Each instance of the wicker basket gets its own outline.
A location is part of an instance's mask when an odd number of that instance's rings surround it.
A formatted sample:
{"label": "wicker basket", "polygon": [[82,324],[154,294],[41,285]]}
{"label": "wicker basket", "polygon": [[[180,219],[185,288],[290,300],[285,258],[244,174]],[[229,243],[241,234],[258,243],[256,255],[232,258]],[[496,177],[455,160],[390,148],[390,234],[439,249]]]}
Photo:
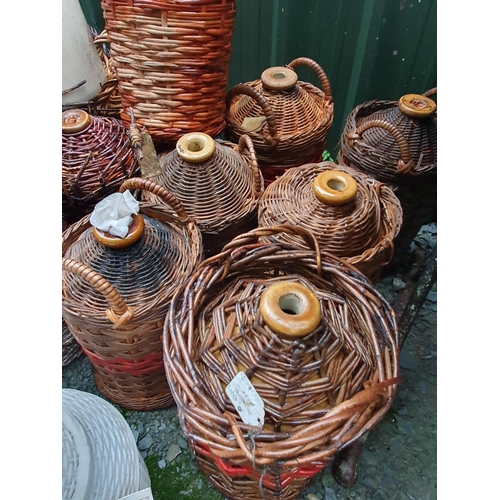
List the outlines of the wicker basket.
{"label": "wicker basket", "polygon": [[[251,139],[245,135],[241,137],[238,145],[225,141],[214,141],[208,134],[198,133],[189,133],[180,138],[172,152],[159,154],[159,160],[162,171],[160,175],[150,178],[155,182],[164,186],[179,199],[189,216],[195,220],[202,233],[205,256],[217,253],[225,244],[236,236],[257,227],[257,217],[258,201],[263,192],[263,180],[259,169]],[[144,192],[142,198],[148,201],[161,202],[152,193]]]}
{"label": "wicker basket", "polygon": [[[63,273],[62,294],[63,316],[72,333],[90,360],[97,389],[105,397],[115,403],[134,410],[150,410],[171,406],[173,402],[163,368],[161,336],[163,323],[171,298],[178,287],[193,271],[200,262],[202,253],[201,233],[196,225],[186,214],[180,203],[164,188],[147,179],[135,178],[124,181],[120,190],[135,189],[152,190],[177,212],[174,217],[166,206],[146,202],[140,203],[140,212],[130,228],[130,234],[123,240],[100,232],[91,226],[89,214],[63,232]],[[128,243],[124,249],[115,245],[122,245]]]}
{"label": "wicker basket", "polygon": [[[392,260],[393,242],[398,234],[402,223],[403,215],[399,200],[390,188],[367,175],[345,166],[340,166],[332,162],[321,162],[301,166],[289,170],[267,188],[259,204],[258,226],[266,227],[289,223],[302,226],[315,235],[322,249],[332,253],[356,267],[374,283],[378,280],[384,267]],[[271,240],[278,239],[304,247],[304,241],[299,235],[279,233]]]}
{"label": "wicker basket", "polygon": [[140,175],[140,171],[128,134],[127,129],[119,119],[108,117],[93,116],[82,110],[65,110],[62,114],[62,214],[68,224],[74,223],[92,211],[97,203],[112,193],[117,192],[122,182],[126,179]]}
{"label": "wicker basket", "polygon": [[[284,67],[272,67],[263,72],[260,79],[232,87],[227,95],[226,114],[226,136],[235,143],[242,134],[248,134],[254,143],[260,167],[267,185],[289,168],[307,163],[321,161],[322,154],[326,146],[327,134],[333,122],[334,105],[327,76],[319,64],[309,58],[301,57],[294,60]],[[322,90],[309,83],[299,81],[294,69],[301,64],[314,70],[321,82]]]}
{"label": "wicker basket", "polygon": [[[181,427],[200,467],[214,487],[228,499],[294,499],[307,486],[313,476],[325,467],[332,456],[374,427],[382,418],[394,400],[399,371],[397,330],[394,312],[366,278],[353,267],[328,253],[321,252],[313,235],[300,227],[280,226],[271,228],[259,228],[234,239],[217,255],[205,260],[174,296],[165,323],[163,339],[167,376],[177,405]],[[304,249],[282,242],[266,243],[259,239],[282,231],[302,235],[312,248]],[[244,380],[248,378],[245,388],[235,389],[236,380]]]}
{"label": "wicker basket", "polygon": [[126,123],[131,121],[127,109],[132,108],[137,124],[144,125],[156,144],[174,142],[186,133],[201,131],[212,136],[218,135],[225,127],[224,113],[227,82],[236,7],[235,0],[102,0],[101,4],[112,55],[112,64],[115,69],[123,110],[121,117]]}
{"label": "wicker basket", "polygon": [[423,224],[437,220],[437,106],[430,97],[436,93],[437,89],[433,87],[422,95],[410,94],[401,97],[400,101],[370,101],[357,106],[348,116],[341,137],[341,147],[337,159],[340,164],[347,165],[368,174],[390,186],[398,196],[404,212],[404,221],[399,235],[395,242],[394,262],[398,262],[408,254],[408,247]]}

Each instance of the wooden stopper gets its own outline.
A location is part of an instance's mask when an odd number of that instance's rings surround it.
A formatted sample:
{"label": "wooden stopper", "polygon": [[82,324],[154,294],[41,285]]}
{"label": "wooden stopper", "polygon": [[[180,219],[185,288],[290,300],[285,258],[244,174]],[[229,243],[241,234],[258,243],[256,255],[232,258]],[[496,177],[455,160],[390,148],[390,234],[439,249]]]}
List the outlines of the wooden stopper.
{"label": "wooden stopper", "polygon": [[406,94],[399,99],[398,106],[401,112],[407,116],[414,118],[424,118],[432,116],[437,111],[437,105],[431,98],[417,94]]}
{"label": "wooden stopper", "polygon": [[288,281],[283,281],[271,285],[263,292],[260,302],[260,312],[265,323],[268,327],[276,333],[289,338],[300,338],[305,336],[312,332],[319,324],[321,320],[321,309],[319,301],[312,291],[309,288],[298,282]]}
{"label": "wooden stopper", "polygon": [[83,110],[76,109],[66,110],[62,112],[62,134],[74,134],[80,132],[84,130],[90,126],[91,122],[91,118],[89,114]]}
{"label": "wooden stopper", "polygon": [[183,135],[177,142],[176,149],[179,156],[186,161],[192,163],[199,163],[207,160],[212,157],[215,151],[215,142],[213,138],[205,133],[198,132],[194,132]]}
{"label": "wooden stopper", "polygon": [[282,91],[287,91],[292,89],[296,85],[298,78],[297,74],[292,69],[285,67],[281,67],[272,67],[265,70],[261,75],[261,80],[264,87],[269,90]]}
{"label": "wooden stopper", "polygon": [[94,227],[93,230],[94,237],[100,242],[109,248],[120,249],[128,247],[140,239],[144,231],[144,218],[139,214],[132,214],[132,224],[129,226],[129,230],[127,234],[124,238],[112,235],[110,233],[102,231]]}
{"label": "wooden stopper", "polygon": [[350,175],[344,172],[335,170],[321,172],[313,181],[313,190],[318,199],[324,203],[330,205],[341,205],[347,203],[355,198],[357,191],[357,184],[354,178]]}

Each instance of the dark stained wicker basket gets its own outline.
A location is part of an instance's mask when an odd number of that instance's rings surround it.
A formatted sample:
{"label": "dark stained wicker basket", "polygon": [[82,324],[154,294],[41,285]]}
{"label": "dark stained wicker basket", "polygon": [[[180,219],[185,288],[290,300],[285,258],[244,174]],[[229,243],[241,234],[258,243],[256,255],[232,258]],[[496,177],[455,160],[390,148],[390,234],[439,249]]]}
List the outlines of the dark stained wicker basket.
{"label": "dark stained wicker basket", "polygon": [[102,0],[101,4],[111,51],[111,62],[115,69],[123,109],[121,117],[125,122],[130,123],[128,108],[132,108],[136,123],[140,126],[144,126],[156,144],[174,142],[186,133],[202,131],[212,136],[218,135],[225,127],[224,113],[229,64],[236,8],[235,0]]}
{"label": "dark stained wicker basket", "polygon": [[[284,67],[272,67],[264,71],[259,79],[232,87],[227,95],[226,114],[226,136],[235,143],[242,134],[248,134],[254,143],[260,167],[267,185],[289,168],[307,163],[320,161],[326,145],[327,134],[333,122],[334,106],[328,79],[320,65],[309,58],[301,57],[294,60]],[[294,69],[301,64],[312,69],[320,79],[322,90],[309,83],[299,81]]]}
{"label": "dark stained wicker basket", "polygon": [[[219,254],[205,260],[174,296],[165,323],[163,337],[166,373],[177,405],[180,423],[200,468],[218,491],[231,500],[294,499],[306,488],[314,475],[325,468],[334,455],[370,430],[382,419],[394,400],[399,374],[397,327],[393,310],[367,279],[353,267],[319,248],[313,235],[298,226],[280,226],[271,228],[259,228],[235,238]],[[282,242],[267,243],[260,239],[283,231],[303,236],[311,247],[304,249]],[[233,391],[235,377],[245,378],[249,380],[246,390]],[[264,414],[254,411],[261,399]]]}
{"label": "dark stained wicker basket", "polygon": [[403,95],[399,101],[369,101],[358,106],[348,115],[341,137],[341,147],[337,158],[338,162],[368,174],[385,183],[394,190],[402,205],[404,216],[403,224],[399,235],[395,242],[394,263],[401,261],[408,253],[409,246],[423,224],[436,221],[437,217],[437,106],[430,97],[438,92],[436,87],[421,95],[413,94]]}
{"label": "dark stained wicker basket", "polygon": [[77,109],[62,111],[62,214],[68,224],[74,223],[84,216],[92,212],[96,204],[107,196],[117,191],[124,180],[140,175],[140,170],[128,134],[128,130],[120,120],[112,117],[105,117],[89,115],[86,111]]}
{"label": "dark stained wicker basket", "polygon": [[[403,215],[399,200],[390,188],[363,173],[348,167],[338,165],[332,162],[321,162],[301,166],[289,170],[267,188],[259,203],[259,226],[264,227],[286,224],[300,225],[315,235],[322,249],[332,253],[356,267],[374,283],[378,280],[384,267],[391,261],[393,252],[393,242],[401,227]],[[270,239],[278,239],[304,247],[304,241],[298,234],[278,233]]]}
{"label": "dark stained wicker basket", "polygon": [[[174,292],[199,264],[202,253],[201,234],[193,221],[187,215],[179,202],[164,188],[147,179],[135,178],[124,182],[121,187],[122,192],[128,189],[151,189],[176,211],[175,217],[164,206],[141,201],[139,215],[130,229],[127,239],[140,238],[125,248],[108,246],[102,242],[111,240],[110,244],[124,244],[121,239],[104,234],[91,226],[89,214],[63,232],[62,315],[70,330],[90,360],[97,389],[107,399],[126,408],[143,411],[163,408],[173,404],[163,365],[161,336],[164,319]],[[135,224],[143,220],[143,232]]]}
{"label": "dark stained wicker basket", "polygon": [[[257,226],[258,201],[264,190],[262,178],[251,139],[246,135],[241,136],[237,145],[227,141],[214,140],[205,133],[189,133],[180,138],[172,152],[159,154],[161,174],[150,179],[166,187],[182,204],[189,216],[195,220],[202,233],[205,257],[216,253],[229,241],[239,234],[249,231]],[[150,201],[161,202],[152,193],[144,192],[143,199]]]}

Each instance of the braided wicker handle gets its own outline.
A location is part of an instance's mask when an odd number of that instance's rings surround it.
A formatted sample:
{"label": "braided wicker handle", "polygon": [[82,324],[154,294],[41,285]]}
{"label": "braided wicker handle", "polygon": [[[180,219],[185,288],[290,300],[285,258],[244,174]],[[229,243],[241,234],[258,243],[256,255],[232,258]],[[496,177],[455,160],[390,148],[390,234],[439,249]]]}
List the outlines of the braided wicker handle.
{"label": "braided wicker handle", "polygon": [[422,95],[426,97],[431,97],[429,96],[436,95],[437,93],[437,87],[433,87],[435,88],[432,88],[423,93]]}
{"label": "braided wicker handle", "polygon": [[319,64],[313,60],[309,58],[303,57],[299,57],[290,62],[287,67],[294,69],[298,66],[302,65],[310,67],[316,73],[320,80],[321,86],[327,100],[332,100],[331,89],[329,81],[326,74]]}
{"label": "braided wicker handle", "polygon": [[149,179],[136,177],[125,180],[120,187],[119,192],[122,193],[128,189],[130,190],[137,189],[149,191],[153,194],[159,197],[176,212],[177,215],[182,222],[186,222],[190,219],[180,201],[164,187]]}
{"label": "braided wicker handle", "polygon": [[247,149],[250,155],[251,160],[250,167],[252,169],[254,177],[253,194],[257,197],[261,197],[264,189],[262,176],[259,168],[256,154],[255,149],[253,143],[251,139],[248,135],[244,134],[239,138],[237,150],[240,154],[244,152],[245,149]]}
{"label": "braided wicker handle", "polygon": [[381,119],[373,119],[365,122],[354,131],[347,134],[348,144],[352,149],[354,146],[356,141],[361,139],[361,135],[367,130],[374,127],[382,128],[391,134],[395,140],[399,148],[401,157],[398,162],[398,166],[396,172],[403,174],[409,173],[414,165],[413,161],[410,156],[409,144],[403,134],[395,125]]}
{"label": "braided wicker handle", "polygon": [[226,107],[229,111],[232,100],[238,95],[244,94],[254,99],[263,111],[266,118],[267,126],[268,124],[269,135],[263,135],[264,139],[269,143],[271,147],[275,147],[278,143],[276,121],[271,106],[262,94],[248,84],[239,84],[231,88],[226,97]]}
{"label": "braided wicker handle", "polygon": [[62,269],[76,274],[84,279],[90,284],[94,286],[104,297],[111,307],[111,311],[106,311],[106,314],[111,321],[115,323],[115,327],[120,326],[132,318],[133,314],[133,308],[127,306],[117,291],[103,276],[81,263],[73,259],[67,257],[62,259]]}

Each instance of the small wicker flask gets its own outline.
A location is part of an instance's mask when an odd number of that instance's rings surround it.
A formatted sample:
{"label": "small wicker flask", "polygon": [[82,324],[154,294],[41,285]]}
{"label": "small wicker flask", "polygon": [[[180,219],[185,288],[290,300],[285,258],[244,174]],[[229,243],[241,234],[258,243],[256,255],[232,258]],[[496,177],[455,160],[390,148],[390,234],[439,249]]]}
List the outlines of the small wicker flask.
{"label": "small wicker flask", "polygon": [[[167,188],[182,204],[188,215],[195,220],[202,233],[205,256],[217,253],[226,243],[239,234],[249,231],[257,226],[258,201],[264,190],[262,176],[258,166],[254,148],[251,139],[246,135],[241,136],[237,145],[227,141],[215,140],[206,134],[198,132],[183,135],[177,142],[176,147],[173,151],[159,154],[159,160],[161,171],[160,175],[151,177],[153,181]],[[143,199],[150,201],[161,202],[155,195],[149,192],[143,192]]]}
{"label": "small wicker flask", "polygon": [[[397,331],[394,313],[387,302],[355,268],[320,249],[312,234],[297,226],[278,226],[270,228],[259,228],[235,238],[217,255],[205,260],[174,296],[165,322],[163,339],[166,371],[177,406],[181,425],[200,468],[218,491],[231,500],[258,499],[294,499],[307,487],[313,476],[326,467],[333,455],[374,427],[382,418],[394,400],[399,373]],[[284,242],[266,243],[260,237],[285,232],[301,235],[310,246],[307,250]]]}
{"label": "small wicker flask", "polygon": [[[267,185],[288,168],[306,163],[320,161],[326,145],[327,134],[333,122],[334,106],[328,79],[322,68],[312,59],[300,57],[283,67],[272,67],[265,70],[259,79],[232,87],[227,95],[226,114],[226,134],[229,139],[236,143],[242,134],[248,134],[254,143],[260,167]],[[322,90],[309,83],[300,81],[294,69],[302,65],[311,68],[320,79]]]}
{"label": "small wicker flask", "polygon": [[90,360],[97,389],[107,399],[126,408],[134,410],[151,410],[171,406],[173,402],[163,367],[161,338],[163,323],[171,299],[176,290],[200,262],[202,253],[201,233],[195,223],[189,218],[179,202],[164,188],[147,179],[133,178],[123,182],[121,192],[131,189],[152,190],[176,211],[174,215],[162,205],[142,202],[127,235],[122,239],[91,227],[89,214],[67,229],[62,236],[62,314],[72,334]]}
{"label": "small wicker flask", "polygon": [[[399,232],[402,223],[403,215],[399,200],[391,189],[368,175],[345,166],[338,165],[332,162],[309,163],[289,170],[267,188],[259,203],[259,226],[266,227],[289,223],[299,225],[313,233],[319,242],[321,249],[330,252],[355,266],[374,283],[378,280],[384,267],[391,261],[393,250],[393,242]],[[286,233],[278,233],[270,239],[278,239],[304,247],[303,239],[297,235]]]}

